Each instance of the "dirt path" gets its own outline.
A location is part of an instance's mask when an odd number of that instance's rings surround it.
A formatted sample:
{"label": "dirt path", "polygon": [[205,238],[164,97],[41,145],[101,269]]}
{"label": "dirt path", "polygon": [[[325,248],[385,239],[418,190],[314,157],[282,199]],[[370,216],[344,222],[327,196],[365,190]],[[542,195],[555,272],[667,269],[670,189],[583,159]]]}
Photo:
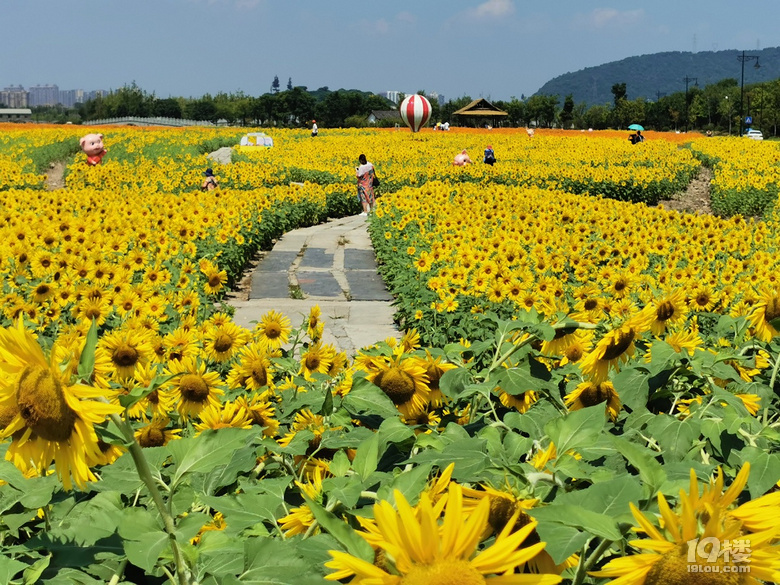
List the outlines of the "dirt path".
{"label": "dirt path", "polygon": [[692,213],[711,214],[710,199],[710,182],[712,178],[712,173],[710,169],[702,166],[698,174],[691,182],[685,191],[677,194],[670,200],[665,200],[658,203],[665,209]]}
{"label": "dirt path", "polygon": [[64,177],[65,163],[63,162],[59,161],[51,164],[49,169],[46,173],[46,178],[45,183],[46,189],[50,191],[65,188],[65,182]]}

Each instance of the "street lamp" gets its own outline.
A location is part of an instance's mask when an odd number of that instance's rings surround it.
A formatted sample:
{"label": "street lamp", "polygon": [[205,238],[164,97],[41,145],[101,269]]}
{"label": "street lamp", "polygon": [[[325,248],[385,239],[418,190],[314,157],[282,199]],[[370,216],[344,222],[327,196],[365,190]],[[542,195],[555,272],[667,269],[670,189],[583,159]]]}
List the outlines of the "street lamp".
{"label": "street lamp", "polygon": [[685,131],[688,132],[688,83],[692,81],[694,82],[694,86],[698,87],[698,82],[697,78],[694,78],[686,76],[683,80],[686,84],[685,95]]}
{"label": "street lamp", "polygon": [[760,68],[759,59],[759,55],[745,55],[745,51],[743,51],[741,56],[736,57],[741,63],[741,85],[740,108],[740,138],[743,134],[744,114],[743,108],[744,92],[744,62],[755,60],[756,62],[754,66],[756,69]]}

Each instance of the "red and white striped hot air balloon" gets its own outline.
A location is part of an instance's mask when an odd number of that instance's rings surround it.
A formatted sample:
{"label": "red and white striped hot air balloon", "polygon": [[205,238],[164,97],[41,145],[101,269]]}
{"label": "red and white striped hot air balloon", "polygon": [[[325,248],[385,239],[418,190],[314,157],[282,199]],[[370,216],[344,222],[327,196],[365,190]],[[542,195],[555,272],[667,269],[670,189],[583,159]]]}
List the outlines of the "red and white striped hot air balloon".
{"label": "red and white striped hot air balloon", "polygon": [[431,114],[431,104],[423,95],[409,95],[402,103],[400,107],[400,113],[403,120],[410,128],[413,132],[417,132],[429,121]]}

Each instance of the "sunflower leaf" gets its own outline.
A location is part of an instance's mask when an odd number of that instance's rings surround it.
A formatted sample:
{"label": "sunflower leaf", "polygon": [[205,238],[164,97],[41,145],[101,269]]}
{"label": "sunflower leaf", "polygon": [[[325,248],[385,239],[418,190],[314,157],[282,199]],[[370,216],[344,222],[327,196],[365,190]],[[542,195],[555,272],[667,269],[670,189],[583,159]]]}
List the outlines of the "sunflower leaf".
{"label": "sunflower leaf", "polygon": [[93,317],[92,323],[86,337],[85,343],[80,356],[77,372],[80,378],[85,381],[89,381],[93,373],[95,361],[95,353],[98,340],[97,327],[97,323]]}
{"label": "sunflower leaf", "polygon": [[352,466],[356,473],[364,480],[368,478],[377,468],[379,457],[379,440],[377,434],[373,434],[371,437],[363,441],[358,447]]}
{"label": "sunflower leaf", "polygon": [[541,521],[538,524],[536,529],[542,541],[546,543],[545,550],[552,558],[556,564],[560,564],[570,556],[578,551],[588,539],[589,535],[574,528],[553,522]]}
{"label": "sunflower leaf", "polygon": [[136,387],[126,395],[120,395],[119,398],[120,405],[126,408],[130,407],[150,394],[175,377],[179,376],[179,373],[166,376],[155,376],[146,387],[138,386]]}
{"label": "sunflower leaf", "polygon": [[606,415],[603,403],[573,411],[564,417],[551,420],[545,426],[545,430],[556,446],[558,453],[562,454],[582,446],[591,444],[595,438],[602,430],[606,422]]}
{"label": "sunflower leaf", "polygon": [[391,400],[382,390],[367,379],[358,377],[354,379],[352,390],[343,399],[342,406],[353,415],[366,414],[377,415],[387,418],[399,416],[399,412]]}
{"label": "sunflower leaf", "polygon": [[780,476],[780,455],[776,453],[770,454],[760,449],[753,447],[746,447],[741,453],[743,462],[750,462],[750,474],[747,481],[747,486],[752,498],[756,498],[761,496],[774,486]]}
{"label": "sunflower leaf", "polygon": [[315,518],[323,530],[335,538],[350,554],[367,562],[374,562],[374,552],[369,543],[365,540],[348,524],[314,501],[304,496],[307,503]]}
{"label": "sunflower leaf", "polygon": [[177,465],[172,480],[172,487],[178,484],[182,477],[189,473],[211,471],[214,467],[228,463],[233,452],[250,442],[258,432],[253,429],[248,430],[244,429],[227,428],[216,431],[208,430],[196,437],[169,442],[168,447],[173,458]]}

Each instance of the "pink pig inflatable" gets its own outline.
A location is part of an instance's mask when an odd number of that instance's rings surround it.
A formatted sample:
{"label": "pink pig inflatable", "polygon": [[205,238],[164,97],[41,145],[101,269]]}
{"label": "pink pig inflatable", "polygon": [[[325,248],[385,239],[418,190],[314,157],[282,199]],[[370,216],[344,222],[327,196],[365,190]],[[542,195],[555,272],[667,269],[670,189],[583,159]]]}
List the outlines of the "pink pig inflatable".
{"label": "pink pig inflatable", "polygon": [[464,149],[460,154],[456,155],[453,161],[453,165],[458,166],[464,166],[468,164],[472,164],[472,161],[467,153],[468,152]]}
{"label": "pink pig inflatable", "polygon": [[103,140],[103,134],[88,134],[80,139],[80,143],[82,150],[87,154],[87,164],[91,166],[95,166],[101,163],[103,156],[107,153],[107,149],[104,147]]}

